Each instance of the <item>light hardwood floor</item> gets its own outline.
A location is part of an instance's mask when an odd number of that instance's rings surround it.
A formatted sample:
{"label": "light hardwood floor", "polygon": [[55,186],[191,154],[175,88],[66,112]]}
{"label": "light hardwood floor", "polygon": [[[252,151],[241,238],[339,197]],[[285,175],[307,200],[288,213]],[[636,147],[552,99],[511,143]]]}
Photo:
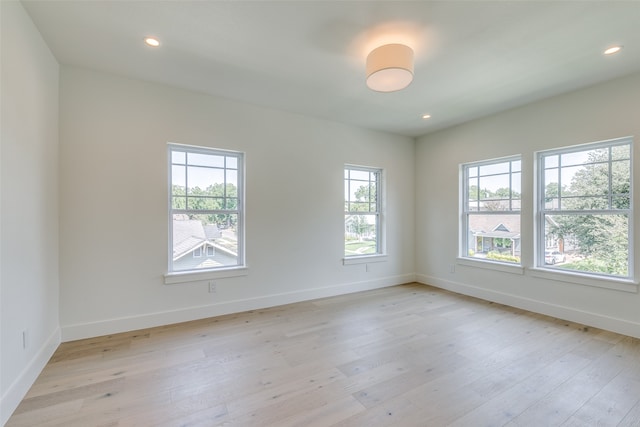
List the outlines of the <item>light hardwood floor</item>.
{"label": "light hardwood floor", "polygon": [[6,427],[23,426],[405,426],[640,426],[640,340],[416,284],[412,284],[377,290],[62,344],[11,418]]}

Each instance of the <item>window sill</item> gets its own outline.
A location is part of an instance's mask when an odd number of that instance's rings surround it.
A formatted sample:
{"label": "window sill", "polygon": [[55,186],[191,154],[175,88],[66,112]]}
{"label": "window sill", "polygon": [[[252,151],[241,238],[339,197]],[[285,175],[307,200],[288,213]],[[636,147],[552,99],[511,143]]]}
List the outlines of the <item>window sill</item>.
{"label": "window sill", "polygon": [[387,255],[381,254],[375,254],[373,255],[347,257],[343,258],[343,265],[350,265],[361,264],[381,262],[387,262]]}
{"label": "window sill", "polygon": [[248,268],[243,266],[241,267],[233,267],[213,270],[195,271],[173,272],[164,274],[164,280],[165,284],[174,284],[208,280],[244,276],[248,275]]}
{"label": "window sill", "polygon": [[564,270],[551,269],[539,267],[529,269],[531,276],[534,277],[582,285],[602,288],[634,293],[638,293],[638,283],[629,279],[597,276]]}
{"label": "window sill", "polygon": [[520,265],[494,261],[476,259],[468,258],[459,258],[455,259],[457,264],[471,267],[480,268],[499,271],[514,274],[524,275],[524,268]]}

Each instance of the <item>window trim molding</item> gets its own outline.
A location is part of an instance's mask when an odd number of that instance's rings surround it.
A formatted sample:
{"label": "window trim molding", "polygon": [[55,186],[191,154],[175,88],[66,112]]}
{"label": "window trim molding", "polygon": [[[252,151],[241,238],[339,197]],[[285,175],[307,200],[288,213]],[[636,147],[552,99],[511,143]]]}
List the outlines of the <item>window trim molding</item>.
{"label": "window trim molding", "polygon": [[[517,154],[491,159],[461,163],[459,166],[460,194],[459,201],[459,218],[458,222],[459,228],[458,251],[456,262],[462,265],[491,269],[519,274],[523,274],[524,268],[521,255],[519,263],[502,262],[498,261],[468,256],[468,247],[469,243],[468,228],[468,220],[470,211],[468,210],[469,188],[469,184],[468,167],[478,167],[507,162],[520,161],[520,177],[523,173],[522,154]],[[515,215],[519,216],[522,229],[522,187],[521,192],[520,207],[517,211],[513,210],[507,211],[478,211],[478,213],[490,215]],[[509,175],[509,181],[510,189],[512,186],[512,174],[514,173],[510,168]],[[520,246],[522,251],[522,240]],[[522,237],[522,230],[519,235]]]}
{"label": "window trim molding", "polygon": [[346,257],[343,258],[343,265],[351,265],[371,263],[386,262],[388,258],[387,254],[372,254],[368,255],[365,255]]}
{"label": "window trim molding", "polygon": [[[238,275],[246,275],[247,273],[240,274],[236,272],[246,270],[245,227],[245,210],[246,154],[240,151],[168,142],[166,147],[167,159],[167,242],[167,271],[164,275],[165,284],[169,284],[201,280],[229,277],[234,277]],[[172,204],[172,154],[173,150],[200,154],[229,156],[237,158],[237,220],[238,264],[231,266],[223,266],[215,268],[183,270],[173,271],[173,232],[172,215],[174,210]]]}
{"label": "window trim molding", "polygon": [[[634,215],[634,139],[632,135],[617,138],[538,151],[534,153],[535,186],[534,191],[534,252],[533,267],[529,268],[533,276],[557,281],[575,283],[591,286],[633,292],[638,292],[638,283],[634,267]],[[611,209],[601,210],[549,210],[544,208],[543,203],[545,196],[545,173],[543,157],[585,151],[593,149],[625,145],[629,144],[630,149],[630,181],[629,185],[630,205],[629,209],[619,209],[614,211],[619,214],[626,214],[628,218],[628,277],[618,276],[574,270],[569,270],[556,267],[548,267],[544,262],[546,248],[544,215],[581,214],[588,215],[607,214],[614,214]],[[608,163],[613,162],[609,158]],[[563,167],[559,163],[558,168]]]}
{"label": "window trim molding", "polygon": [[[344,184],[344,173],[347,169],[352,170],[376,173],[376,213],[367,212],[366,215],[373,215],[377,217],[376,226],[376,252],[372,254],[368,254],[347,256],[344,252],[344,245],[343,248],[343,265],[356,264],[370,262],[374,262],[386,261],[386,249],[384,205],[385,193],[385,173],[383,168],[345,163],[342,168],[343,174],[343,186]],[[348,212],[344,210],[343,217],[343,229],[344,227],[344,219]],[[381,258],[377,261],[376,258]]]}
{"label": "window trim molding", "polygon": [[541,267],[533,267],[527,269],[532,277],[539,278],[561,282],[608,289],[633,293],[639,293],[639,284],[637,281],[620,277],[600,275],[593,273],[586,273],[570,270],[553,269]]}
{"label": "window trim molding", "polygon": [[469,267],[486,269],[504,272],[514,274],[523,275],[525,271],[525,267],[520,264],[503,262],[497,261],[478,258],[465,257],[458,257],[456,260],[456,264]]}
{"label": "window trim molding", "polygon": [[211,269],[203,269],[202,271],[192,270],[173,272],[164,273],[164,283],[167,285],[184,283],[202,281],[235,277],[246,276],[250,273],[247,266],[240,266],[238,267],[232,267],[220,268],[215,270]]}

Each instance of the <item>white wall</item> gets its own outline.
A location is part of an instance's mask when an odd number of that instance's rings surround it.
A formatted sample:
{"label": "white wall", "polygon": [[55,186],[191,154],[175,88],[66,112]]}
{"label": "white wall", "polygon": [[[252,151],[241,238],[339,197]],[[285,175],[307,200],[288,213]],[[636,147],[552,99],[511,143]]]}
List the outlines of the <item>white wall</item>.
{"label": "white wall", "polygon": [[[13,1],[1,1],[1,85],[2,89],[0,187],[1,200],[0,305],[1,338],[0,343],[0,382],[1,386],[0,425],[4,424],[44,366],[60,341],[59,319],[58,244],[58,64],[20,3]],[[27,333],[27,346],[23,349],[23,330]]]}
{"label": "white wall", "polygon": [[[420,138],[416,146],[416,270],[419,281],[464,293],[640,337],[640,294],[532,277],[529,269],[522,275],[483,269],[456,264],[458,233],[459,164],[521,153],[523,161],[522,192],[523,196],[522,229],[523,266],[533,266],[533,160],[535,151],[634,135],[635,170],[640,166],[640,121],[637,116],[640,109],[640,73],[509,111]],[[640,257],[640,214],[634,217],[636,254],[633,262],[637,268]],[[636,173],[634,179],[636,206],[640,200],[640,174]],[[450,273],[450,264],[455,264],[455,273]]]}
{"label": "white wall", "polygon": [[[60,196],[61,318],[63,341],[359,290],[402,283],[414,280],[414,140],[248,105],[209,96],[78,68],[63,67],[61,73],[60,135]],[[249,272],[247,276],[217,280],[217,294],[209,294],[205,281],[165,286],[163,276],[167,269],[167,142],[172,142],[236,150],[246,152],[246,256]],[[343,167],[345,163],[382,167],[386,178],[387,262],[366,265],[343,266]]]}

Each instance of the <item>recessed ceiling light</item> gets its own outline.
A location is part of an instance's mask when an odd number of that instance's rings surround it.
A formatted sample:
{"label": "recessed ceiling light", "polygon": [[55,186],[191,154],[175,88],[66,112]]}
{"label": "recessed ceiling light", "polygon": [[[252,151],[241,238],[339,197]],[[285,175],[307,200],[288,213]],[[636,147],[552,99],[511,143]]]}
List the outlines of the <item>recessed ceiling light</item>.
{"label": "recessed ceiling light", "polygon": [[431,117],[431,115],[429,114],[424,114],[423,116],[422,114],[422,119],[430,119]]}
{"label": "recessed ceiling light", "polygon": [[156,47],[160,46],[160,44],[159,40],[153,37],[146,37],[144,40],[144,41],[147,45],[152,47]]}
{"label": "recessed ceiling light", "polygon": [[610,47],[603,52],[606,55],[611,55],[620,52],[620,51],[622,48],[622,46],[613,46],[611,47]]}

